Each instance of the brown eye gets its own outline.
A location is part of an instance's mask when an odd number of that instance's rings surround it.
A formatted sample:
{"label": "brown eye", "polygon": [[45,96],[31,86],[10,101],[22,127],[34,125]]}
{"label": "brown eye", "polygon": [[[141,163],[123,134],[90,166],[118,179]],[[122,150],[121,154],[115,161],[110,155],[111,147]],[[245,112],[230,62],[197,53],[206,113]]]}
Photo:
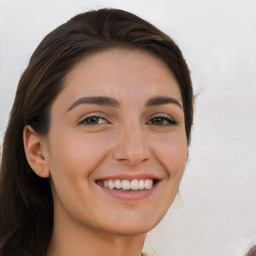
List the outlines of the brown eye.
{"label": "brown eye", "polygon": [[177,124],[175,123],[177,122],[172,119],[168,117],[164,117],[158,116],[160,117],[157,117],[150,119],[149,124],[151,124],[159,126],[165,126]]}
{"label": "brown eye", "polygon": [[152,124],[157,125],[162,125],[164,122],[163,118],[155,118],[151,120]]}
{"label": "brown eye", "polygon": [[88,124],[98,124],[99,120],[99,117],[90,117],[88,118],[84,121]]}
{"label": "brown eye", "polygon": [[104,118],[96,116],[90,116],[92,117],[88,117],[84,119],[81,123],[81,124],[88,125],[96,125],[104,123],[106,123],[106,120]]}

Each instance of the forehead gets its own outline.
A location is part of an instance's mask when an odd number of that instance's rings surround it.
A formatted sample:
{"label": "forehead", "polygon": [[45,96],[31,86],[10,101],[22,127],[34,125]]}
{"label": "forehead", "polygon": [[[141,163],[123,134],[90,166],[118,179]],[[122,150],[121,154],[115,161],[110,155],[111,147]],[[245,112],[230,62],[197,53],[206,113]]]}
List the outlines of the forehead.
{"label": "forehead", "polygon": [[97,53],[96,53],[86,57],[76,64],[72,70],[67,75],[64,81],[64,89],[56,99],[61,98],[64,100],[70,101],[74,100],[78,97],[87,96],[109,95],[119,99],[121,101],[132,99],[136,99],[143,101],[143,98],[151,97],[155,95],[160,95],[176,97],[181,103],[181,96],[178,84],[170,69],[164,61],[148,52],[141,50],[119,49],[113,49]]}

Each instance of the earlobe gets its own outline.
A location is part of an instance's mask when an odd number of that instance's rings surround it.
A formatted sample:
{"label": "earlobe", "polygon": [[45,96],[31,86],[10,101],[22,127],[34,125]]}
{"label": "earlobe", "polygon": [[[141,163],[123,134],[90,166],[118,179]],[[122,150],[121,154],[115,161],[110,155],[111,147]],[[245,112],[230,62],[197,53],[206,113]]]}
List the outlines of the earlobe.
{"label": "earlobe", "polygon": [[28,162],[32,170],[39,176],[43,178],[47,178],[50,177],[50,173],[47,161],[45,147],[46,147],[45,143],[45,139],[37,133],[34,130],[31,126],[27,125],[26,125],[23,130],[23,139],[25,154]]}

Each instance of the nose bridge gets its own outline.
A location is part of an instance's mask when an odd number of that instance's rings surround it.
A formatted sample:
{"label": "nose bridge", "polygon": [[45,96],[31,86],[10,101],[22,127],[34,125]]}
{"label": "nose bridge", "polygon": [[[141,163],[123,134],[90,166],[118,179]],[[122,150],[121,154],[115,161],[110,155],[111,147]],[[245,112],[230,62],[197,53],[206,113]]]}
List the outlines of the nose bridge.
{"label": "nose bridge", "polygon": [[119,138],[117,140],[118,142],[115,147],[114,152],[114,158],[117,160],[125,160],[131,165],[136,165],[142,162],[147,159],[149,159],[149,151],[147,143],[145,136],[145,132],[139,123],[140,122],[136,122],[132,121],[134,122],[126,122],[126,123],[122,125],[118,134]]}

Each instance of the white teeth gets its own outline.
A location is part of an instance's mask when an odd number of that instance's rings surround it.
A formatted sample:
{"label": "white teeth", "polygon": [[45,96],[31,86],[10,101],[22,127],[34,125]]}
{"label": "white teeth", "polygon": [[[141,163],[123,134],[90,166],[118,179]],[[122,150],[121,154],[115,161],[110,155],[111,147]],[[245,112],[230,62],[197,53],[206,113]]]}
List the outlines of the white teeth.
{"label": "white teeth", "polygon": [[151,189],[153,185],[153,181],[148,179],[145,181],[145,188],[147,189]]}
{"label": "white teeth", "polygon": [[112,189],[115,187],[115,183],[111,180],[109,180],[108,183],[109,188]]}
{"label": "white teeth", "polygon": [[129,180],[122,180],[122,189],[125,190],[130,190],[131,186],[131,185]]}
{"label": "white teeth", "polygon": [[139,188],[139,182],[136,178],[135,180],[132,180],[131,183],[131,189],[134,190],[138,190]]}
{"label": "white teeth", "polygon": [[121,189],[122,187],[122,182],[120,180],[116,180],[115,183],[115,188],[117,189]]}
{"label": "white teeth", "polygon": [[144,189],[144,180],[140,179],[142,180],[139,180],[139,189],[142,190]]}
{"label": "white teeth", "polygon": [[135,179],[130,181],[128,180],[121,180],[117,179],[119,180],[108,180],[100,181],[98,184],[110,189],[127,190],[132,190],[134,191],[147,189],[147,190],[152,188],[153,186],[153,180],[151,179],[147,179],[145,180],[141,179],[139,180]]}

